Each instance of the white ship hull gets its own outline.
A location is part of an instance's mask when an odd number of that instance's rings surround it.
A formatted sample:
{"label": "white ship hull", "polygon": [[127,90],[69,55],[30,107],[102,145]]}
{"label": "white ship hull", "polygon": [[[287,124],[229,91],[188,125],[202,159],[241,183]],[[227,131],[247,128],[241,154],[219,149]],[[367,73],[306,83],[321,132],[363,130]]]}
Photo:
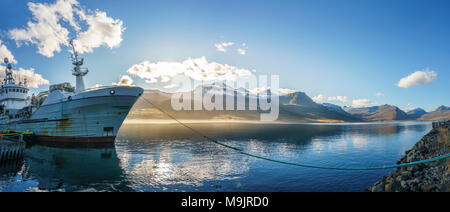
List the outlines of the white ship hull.
{"label": "white ship hull", "polygon": [[119,86],[111,86],[111,87],[95,89],[77,94],[72,96],[66,96],[62,98],[54,100],[46,100],[47,104],[43,105],[28,118],[24,119],[11,119],[0,123],[0,130],[27,131],[33,132],[37,142],[52,142],[75,143],[113,143],[123,122],[136,101],[143,92],[143,89],[137,87]]}

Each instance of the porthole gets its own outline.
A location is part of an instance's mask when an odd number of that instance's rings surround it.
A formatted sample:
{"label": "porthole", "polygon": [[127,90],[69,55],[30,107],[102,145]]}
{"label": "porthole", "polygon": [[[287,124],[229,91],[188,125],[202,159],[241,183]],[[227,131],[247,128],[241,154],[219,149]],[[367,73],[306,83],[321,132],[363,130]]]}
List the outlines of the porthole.
{"label": "porthole", "polygon": [[110,94],[113,95],[116,93],[115,90],[110,90]]}

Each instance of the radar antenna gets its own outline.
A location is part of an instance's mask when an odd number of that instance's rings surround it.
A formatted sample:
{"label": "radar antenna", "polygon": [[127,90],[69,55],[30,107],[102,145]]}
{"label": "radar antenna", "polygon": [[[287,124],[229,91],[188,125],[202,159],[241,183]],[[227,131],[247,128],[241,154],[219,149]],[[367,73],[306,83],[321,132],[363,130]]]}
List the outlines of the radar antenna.
{"label": "radar antenna", "polygon": [[77,93],[82,91],[85,90],[84,81],[83,77],[87,75],[89,71],[87,68],[82,68],[82,67],[84,63],[84,58],[79,59],[78,57],[78,53],[75,48],[74,41],[73,39],[70,40],[70,44],[71,46],[73,51],[72,56],[72,64],[75,66],[72,71],[72,75],[76,76],[76,91]]}

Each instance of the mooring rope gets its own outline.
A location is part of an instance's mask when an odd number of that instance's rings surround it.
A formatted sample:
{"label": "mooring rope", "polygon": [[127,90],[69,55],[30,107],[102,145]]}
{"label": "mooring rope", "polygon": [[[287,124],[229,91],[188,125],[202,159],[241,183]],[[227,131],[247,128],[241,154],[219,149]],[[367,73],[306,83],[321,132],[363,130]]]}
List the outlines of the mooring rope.
{"label": "mooring rope", "polygon": [[406,167],[415,165],[429,163],[441,160],[450,157],[450,153],[441,156],[419,161],[409,163],[399,164],[387,166],[377,167],[355,168],[347,168],[331,167],[310,165],[290,162],[272,159],[248,153],[241,149],[222,143],[208,136],[207,136],[191,127],[187,125],[180,121],[176,118],[150,101],[146,98],[142,96],[143,99],[151,105],[181,125],[204,138],[214,143],[219,145],[233,150],[241,154],[251,157],[267,161],[281,164],[294,166],[306,168],[323,169],[330,170],[355,171],[376,170],[391,169],[395,168]]}
{"label": "mooring rope", "polygon": [[10,131],[6,132],[0,132],[0,140],[3,139],[10,139],[20,137],[22,135],[31,135],[34,133],[27,131],[28,132],[14,131]]}

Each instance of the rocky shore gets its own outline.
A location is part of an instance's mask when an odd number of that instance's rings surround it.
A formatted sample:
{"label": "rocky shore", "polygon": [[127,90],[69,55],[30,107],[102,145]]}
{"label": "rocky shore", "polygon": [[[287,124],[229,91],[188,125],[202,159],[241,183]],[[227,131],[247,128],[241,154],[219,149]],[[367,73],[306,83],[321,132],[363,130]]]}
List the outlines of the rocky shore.
{"label": "rocky shore", "polygon": [[[403,167],[396,170],[391,171],[388,176],[383,176],[383,178],[367,190],[374,192],[450,192],[450,158],[430,163],[407,167]],[[427,159],[440,156],[450,152],[449,129],[450,122],[439,124],[442,126],[433,126],[433,129],[418,142],[412,149],[405,152],[405,156],[396,164],[403,164]]]}

